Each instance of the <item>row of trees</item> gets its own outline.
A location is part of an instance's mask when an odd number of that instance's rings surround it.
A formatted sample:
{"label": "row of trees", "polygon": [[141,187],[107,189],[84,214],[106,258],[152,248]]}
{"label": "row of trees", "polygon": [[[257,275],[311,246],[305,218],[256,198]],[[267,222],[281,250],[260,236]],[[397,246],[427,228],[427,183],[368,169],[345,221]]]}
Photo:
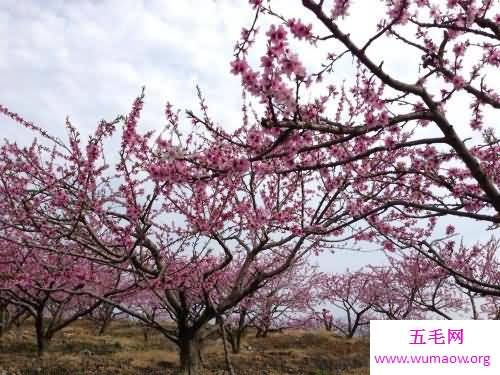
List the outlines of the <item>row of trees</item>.
{"label": "row of trees", "polygon": [[[259,337],[265,337],[271,332],[292,328],[322,328],[350,337],[367,328],[371,319],[452,319],[456,318],[479,319],[500,319],[500,302],[497,297],[481,295],[464,288],[445,270],[420,255],[409,256],[389,256],[389,266],[370,266],[356,271],[337,274],[325,274],[305,261],[292,266],[286,271],[270,280],[257,291],[220,316],[225,333],[233,353],[239,353],[241,346],[241,341],[249,328],[253,328]],[[140,315],[148,318],[147,329],[170,326],[170,335],[174,336],[179,329],[169,307],[162,305],[150,289],[136,287],[112,299],[111,304],[81,293],[82,283],[91,283],[78,274],[63,279],[60,274],[75,271],[67,268],[64,255],[45,263],[38,257],[36,266],[32,264],[28,270],[38,276],[27,280],[26,269],[20,268],[16,274],[8,273],[9,284],[3,284],[0,296],[0,335],[31,317],[35,329],[39,354],[43,354],[54,334],[79,318],[85,318],[96,322],[100,336],[114,319],[127,317],[122,311],[133,311],[132,317]],[[485,249],[469,249],[462,247],[457,257],[469,258],[470,273],[475,274],[483,273],[492,278],[498,278],[499,263],[494,256],[499,247],[498,241],[491,240]],[[116,273],[114,279],[93,268],[92,274],[98,276],[99,289],[111,290],[120,284],[122,274]],[[189,275],[189,284],[182,287],[186,295],[186,305],[203,304],[193,295],[189,295],[198,281],[193,279]],[[199,344],[207,337],[220,335],[220,327],[210,323],[211,329],[205,330]],[[471,257],[471,251],[488,255],[480,261],[481,255]],[[58,283],[64,284],[65,291],[60,291]]]}
{"label": "row of trees", "polygon": [[[428,311],[446,318],[462,307],[466,295],[473,317],[479,317],[482,306],[495,315],[495,298],[500,295],[496,241],[493,237],[500,221],[500,143],[495,128],[488,127],[488,116],[500,108],[499,96],[492,87],[499,63],[499,16],[494,1],[443,1],[432,5],[428,0],[385,0],[378,5],[384,11],[372,36],[360,42],[354,30],[341,28],[350,13],[351,1],[301,1],[304,16],[315,20],[309,25],[272,8],[272,1],[250,0],[255,16],[249,28],[244,28],[231,63],[231,72],[240,77],[244,91],[241,126],[230,133],[210,117],[208,106],[199,90],[200,110],[187,112],[189,132],[181,132],[183,116],[169,102],[165,109],[166,127],[161,132],[144,131],[138,125],[144,100],[144,92],[134,102],[129,115],[100,122],[85,140],[68,119],[65,137],[55,136],[1,105],[0,112],[34,134],[32,144],[22,145],[6,139],[0,147],[0,291],[2,300],[20,307],[35,319],[40,349],[57,330],[107,304],[156,329],[179,346],[181,369],[197,375],[202,341],[226,323],[234,326],[259,325],[262,336],[281,319],[288,324],[302,316],[303,299],[292,298],[297,304],[285,309],[267,306],[273,288],[281,290],[291,277],[289,273],[304,268],[307,257],[346,246],[364,246],[369,243],[390,255],[390,267],[375,266],[347,275],[342,282],[320,278],[312,293],[330,299],[355,315],[348,314],[346,332],[350,335],[361,323],[366,310],[392,318],[418,316]],[[421,56],[419,63],[407,62],[416,69],[404,81],[374,57],[374,44],[397,43],[406,56]],[[455,228],[448,226],[444,233],[438,233],[452,218],[484,223],[477,245],[464,246],[453,237]],[[344,83],[334,82],[337,64],[349,55],[353,62],[353,80]],[[318,67],[310,67],[303,59],[307,49],[322,49],[326,58]],[[252,66],[254,46],[261,42],[264,50],[259,66]],[[449,114],[467,102],[466,124]],[[291,296],[308,283],[300,275],[288,292]],[[326,311],[318,311],[327,326],[338,325]],[[273,22],[265,34],[257,33],[264,18]],[[221,331],[238,340],[238,333],[227,325]]]}
{"label": "row of trees", "polygon": [[[322,300],[327,301],[336,307],[339,316],[335,320],[329,311],[323,311],[320,319],[328,330],[336,329],[348,337],[355,335],[358,329],[368,326],[371,319],[388,319],[392,320],[411,319],[499,319],[500,314],[498,297],[477,293],[463,287],[445,270],[419,254],[389,257],[389,266],[369,266],[359,270],[336,275],[327,276],[325,281],[320,286]],[[464,257],[469,265],[467,270],[472,275],[485,274],[494,283],[498,283],[498,259],[491,259],[498,250],[498,240],[492,240],[483,248],[466,249],[462,247],[457,255],[458,259]],[[487,259],[480,260],[481,254],[487,254]]]}
{"label": "row of trees", "polygon": [[[242,339],[250,327],[255,330],[258,337],[265,337],[271,332],[292,328],[322,328],[350,338],[367,328],[371,319],[500,319],[500,300],[495,296],[486,296],[464,288],[444,269],[418,253],[408,256],[404,254],[388,256],[388,265],[368,266],[363,269],[336,274],[324,273],[305,260],[294,264],[282,273],[270,279],[254,292],[204,326],[197,332],[194,345],[198,358],[205,338],[221,335],[221,326],[234,354],[240,351]],[[81,260],[71,256],[33,252],[21,256],[22,249],[6,245],[2,254],[5,264],[0,293],[0,335],[30,318],[34,325],[39,355],[43,355],[54,334],[78,319],[83,318],[94,321],[98,327],[98,334],[103,334],[111,322],[118,318],[137,318],[145,328],[145,340],[149,329],[157,330],[182,348],[182,335],[189,327],[187,323],[207,308],[202,294],[219,295],[222,283],[204,284],[199,281],[200,274],[186,263],[182,282],[174,287],[184,311],[175,310],[177,305],[166,304],[156,291],[165,288],[157,285],[146,286],[137,280],[126,280],[131,276],[127,271],[118,270],[112,271],[90,265],[86,275],[81,273]],[[495,256],[500,244],[492,239],[483,249],[475,247],[471,249],[461,246],[455,257],[460,262],[466,261],[469,275],[484,275],[493,283],[498,283],[500,264]],[[229,280],[235,278],[230,269],[225,269],[222,278]],[[216,264],[223,258],[211,260]],[[23,260],[21,265],[17,260],[20,256]]]}

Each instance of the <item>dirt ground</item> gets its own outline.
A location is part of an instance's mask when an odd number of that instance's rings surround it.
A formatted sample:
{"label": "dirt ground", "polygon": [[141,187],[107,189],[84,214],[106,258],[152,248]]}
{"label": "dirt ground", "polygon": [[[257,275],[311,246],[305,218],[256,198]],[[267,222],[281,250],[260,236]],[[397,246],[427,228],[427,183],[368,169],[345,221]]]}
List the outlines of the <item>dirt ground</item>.
{"label": "dirt ground", "polygon": [[[124,321],[112,323],[105,335],[97,336],[95,326],[86,321],[80,321],[59,332],[52,341],[47,354],[41,359],[37,359],[35,341],[32,329],[28,324],[7,333],[0,340],[0,375],[30,375],[34,374],[55,375],[106,375],[110,374],[129,375],[175,374],[178,365],[176,347],[158,334],[151,332],[146,343],[141,327]],[[363,339],[344,339],[327,332],[313,331],[290,331],[282,333],[275,333],[265,338],[256,338],[250,333],[243,339],[241,353],[230,356],[237,375],[255,374],[270,375],[364,375],[369,374],[369,343]],[[208,342],[203,351],[204,374],[226,374],[222,343],[218,340]]]}

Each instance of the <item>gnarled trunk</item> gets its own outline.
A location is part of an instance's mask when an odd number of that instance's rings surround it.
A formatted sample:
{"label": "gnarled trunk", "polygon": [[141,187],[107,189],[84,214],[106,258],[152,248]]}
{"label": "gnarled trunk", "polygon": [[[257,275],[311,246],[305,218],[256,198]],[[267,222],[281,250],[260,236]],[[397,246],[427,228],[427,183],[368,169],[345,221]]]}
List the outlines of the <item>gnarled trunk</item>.
{"label": "gnarled trunk", "polygon": [[241,344],[241,340],[242,332],[238,330],[234,331],[227,331],[227,337],[230,344],[231,348],[233,354],[236,354],[240,352]]}
{"label": "gnarled trunk", "polygon": [[220,328],[220,332],[223,344],[224,354],[226,365],[227,365],[227,369],[230,375],[235,375],[234,369],[232,365],[228,349],[227,350],[226,330],[223,319],[219,314],[216,319],[217,322]]}
{"label": "gnarled trunk", "polygon": [[7,306],[2,304],[1,306],[0,304],[0,338],[7,331],[8,327],[8,323],[10,319],[9,312],[7,308]]}
{"label": "gnarled trunk", "polygon": [[102,336],[107,330],[111,322],[111,319],[107,319],[103,321],[102,322],[99,328],[98,332],[98,336]]}
{"label": "gnarled trunk", "polygon": [[180,331],[178,344],[180,352],[179,351],[180,361],[180,373],[183,375],[197,375],[200,373],[201,365],[201,341],[199,335],[199,333],[191,329],[185,329]]}
{"label": "gnarled trunk", "polygon": [[226,330],[228,340],[231,346],[232,354],[236,354],[240,352],[241,344],[241,339],[246,332],[247,324],[246,320],[247,316],[247,311],[244,307],[240,312],[239,317],[238,324],[237,328],[232,329],[230,325]]}
{"label": "gnarled trunk", "polygon": [[43,317],[41,316],[36,316],[35,319],[35,328],[36,336],[37,350],[37,354],[39,357],[43,356],[46,352],[48,344],[49,339],[45,336],[43,326]]}
{"label": "gnarled trunk", "polygon": [[104,304],[99,307],[96,311],[96,319],[98,322],[99,328],[97,332],[98,335],[100,336],[104,334],[111,323],[113,319],[113,312],[115,308],[113,305],[108,304]]}

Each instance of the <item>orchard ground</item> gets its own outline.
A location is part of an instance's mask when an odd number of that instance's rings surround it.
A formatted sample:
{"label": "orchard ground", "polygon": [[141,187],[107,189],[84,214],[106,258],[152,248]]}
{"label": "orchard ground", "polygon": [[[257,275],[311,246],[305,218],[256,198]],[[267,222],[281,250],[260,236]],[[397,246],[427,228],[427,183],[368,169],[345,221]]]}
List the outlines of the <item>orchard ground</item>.
{"label": "orchard ground", "polygon": [[[129,375],[176,374],[178,363],[176,349],[172,344],[153,331],[148,332],[148,338],[145,342],[144,331],[139,325],[125,321],[113,322],[106,333],[100,336],[96,335],[95,325],[87,321],[78,321],[57,334],[46,355],[41,359],[37,359],[35,340],[30,324],[26,324],[5,334],[0,341],[0,374],[13,375],[41,374],[48,375],[112,374]],[[258,338],[250,331],[244,339],[241,352],[231,356],[236,373],[240,375],[245,374],[280,375],[290,374],[319,375],[360,375],[369,374],[369,342],[363,338],[344,339],[329,332],[317,330],[313,331],[289,330],[281,333],[275,332],[264,338]],[[204,374],[226,374],[222,341],[218,339],[207,343],[203,351]]]}

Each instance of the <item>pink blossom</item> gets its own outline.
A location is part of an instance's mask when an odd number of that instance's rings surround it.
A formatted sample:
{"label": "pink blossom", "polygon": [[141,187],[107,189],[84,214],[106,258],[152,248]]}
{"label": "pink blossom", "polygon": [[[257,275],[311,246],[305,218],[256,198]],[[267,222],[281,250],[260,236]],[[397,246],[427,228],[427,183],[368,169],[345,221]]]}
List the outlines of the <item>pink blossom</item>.
{"label": "pink blossom", "polygon": [[274,60],[273,57],[266,55],[265,55],[261,57],[261,65],[264,69],[267,72],[272,69],[272,67],[275,65],[273,64]]}
{"label": "pink blossom", "polygon": [[478,118],[473,118],[470,122],[470,127],[475,130],[480,130],[482,127],[482,120]]}
{"label": "pink blossom", "polygon": [[331,13],[332,19],[336,19],[340,17],[344,17],[349,15],[348,10],[350,3],[351,0],[335,0],[333,9],[332,9]]}
{"label": "pink blossom", "polygon": [[249,0],[249,2],[252,6],[254,9],[259,8],[262,4],[263,0]]}
{"label": "pink blossom", "polygon": [[396,251],[395,250],[395,247],[393,243],[394,242],[388,241],[384,241],[383,246],[385,251],[386,250],[392,252]]}
{"label": "pink blossom", "polygon": [[389,115],[387,111],[381,111],[377,118],[377,122],[382,125],[388,125],[389,123]]}
{"label": "pink blossom", "polygon": [[429,0],[415,0],[416,5],[419,7],[429,6]]}
{"label": "pink blossom", "polygon": [[271,25],[269,30],[266,34],[269,38],[272,44],[278,44],[282,43],[286,40],[287,32],[283,26],[284,25],[279,25],[277,28],[275,25]]}
{"label": "pink blossom", "polygon": [[434,5],[432,5],[430,9],[430,13],[431,17],[435,19],[439,19],[441,16],[441,12],[438,6]]}
{"label": "pink blossom", "polygon": [[263,138],[263,133],[258,130],[253,130],[248,132],[247,140],[249,145],[254,148],[260,148],[263,144],[264,136]]}
{"label": "pink blossom", "polygon": [[237,172],[245,172],[249,170],[250,166],[250,162],[246,159],[234,159],[232,162],[232,169]]}
{"label": "pink blossom", "polygon": [[376,125],[377,125],[377,119],[373,113],[371,112],[366,112],[364,117],[365,123],[367,127],[372,127]]}
{"label": "pink blossom", "polygon": [[408,11],[408,6],[405,0],[395,0],[392,7],[388,10],[388,14],[390,18],[398,21],[395,23],[401,24],[403,25],[407,23],[410,16],[409,12]]}
{"label": "pink blossom", "polygon": [[485,55],[485,59],[488,64],[498,67],[500,67],[500,49],[499,49],[495,47],[491,47],[487,49],[487,53]]}
{"label": "pink blossom", "polygon": [[457,43],[459,44],[455,44],[455,46],[453,48],[453,52],[458,56],[463,56],[466,48],[465,43]]}
{"label": "pink blossom", "polygon": [[392,136],[387,136],[384,141],[386,147],[389,149],[393,148],[396,144],[396,142]]}
{"label": "pink blossom", "polygon": [[235,75],[241,74],[246,72],[247,71],[249,67],[247,62],[244,60],[237,58],[237,59],[233,61],[230,63],[231,67],[231,73]]}
{"label": "pink blossom", "polygon": [[284,57],[281,61],[282,72],[289,77],[293,74],[299,78],[304,78],[306,74],[305,69],[301,62],[296,54],[288,54],[288,56]]}
{"label": "pink blossom", "polygon": [[53,201],[54,199],[54,204],[59,207],[64,207],[68,204],[69,198],[68,200],[68,195],[62,190],[58,190],[54,195]]}
{"label": "pink blossom", "polygon": [[452,83],[455,89],[460,89],[464,87],[465,86],[465,82],[464,78],[458,75],[454,75],[452,79]]}
{"label": "pink blossom", "polygon": [[308,40],[312,38],[312,34],[311,32],[312,28],[312,24],[305,25],[300,19],[296,20],[297,19],[293,18],[288,21],[288,25],[292,33],[296,38],[301,39],[299,40],[304,39]]}

